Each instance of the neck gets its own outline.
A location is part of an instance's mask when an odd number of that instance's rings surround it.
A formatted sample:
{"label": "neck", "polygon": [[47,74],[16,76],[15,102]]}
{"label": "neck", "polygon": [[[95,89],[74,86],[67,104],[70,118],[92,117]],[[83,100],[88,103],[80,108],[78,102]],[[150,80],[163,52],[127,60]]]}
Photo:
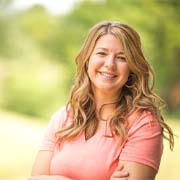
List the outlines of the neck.
{"label": "neck", "polygon": [[94,96],[96,104],[96,109],[98,110],[100,109],[102,105],[107,104],[109,104],[109,106],[107,107],[113,106],[114,108],[114,104],[110,104],[112,103],[117,102],[119,97],[119,93],[118,95],[116,94],[117,95],[112,94],[114,95],[110,95],[110,93],[94,93]]}
{"label": "neck", "polygon": [[99,119],[104,120],[108,120],[108,119],[112,114],[114,111],[116,104],[115,102],[117,102],[119,96],[115,95],[117,96],[111,96],[108,94],[103,94],[101,93],[97,94],[96,92],[95,97],[96,105],[97,117],[98,115]]}

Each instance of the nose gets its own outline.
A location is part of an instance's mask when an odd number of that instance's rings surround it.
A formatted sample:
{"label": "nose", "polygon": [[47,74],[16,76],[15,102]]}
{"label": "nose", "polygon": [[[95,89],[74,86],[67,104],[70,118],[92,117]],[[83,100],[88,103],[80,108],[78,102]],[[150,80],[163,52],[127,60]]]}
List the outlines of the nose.
{"label": "nose", "polygon": [[105,61],[105,67],[110,70],[115,70],[116,64],[115,65],[115,60],[113,55],[109,55],[109,57],[108,55]]}

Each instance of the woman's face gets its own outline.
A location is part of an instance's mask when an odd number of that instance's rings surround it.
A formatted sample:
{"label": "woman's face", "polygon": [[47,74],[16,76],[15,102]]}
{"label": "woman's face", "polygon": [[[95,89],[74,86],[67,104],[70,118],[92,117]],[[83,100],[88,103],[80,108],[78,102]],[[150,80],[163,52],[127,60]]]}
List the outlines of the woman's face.
{"label": "woman's face", "polygon": [[98,93],[104,93],[109,95],[118,96],[120,93],[121,89],[128,79],[129,73],[130,71],[127,63],[122,44],[119,39],[117,39],[114,35],[108,34],[106,34],[99,38],[91,55],[89,59],[88,66],[88,74],[91,81],[93,90],[95,94]]}

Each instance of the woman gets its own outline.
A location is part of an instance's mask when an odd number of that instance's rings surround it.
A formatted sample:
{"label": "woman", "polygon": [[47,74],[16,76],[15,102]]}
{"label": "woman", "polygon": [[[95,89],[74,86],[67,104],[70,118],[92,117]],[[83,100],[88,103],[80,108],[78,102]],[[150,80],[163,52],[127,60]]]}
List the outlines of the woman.
{"label": "woman", "polygon": [[[41,147],[36,158],[32,171],[32,176],[28,179],[43,180],[113,180],[117,179],[150,180],[154,179],[158,171],[163,149],[163,144],[162,140],[163,136],[169,140],[171,150],[174,144],[173,134],[170,128],[164,121],[159,109],[161,101],[153,92],[154,78],[154,74],[149,64],[142,53],[140,38],[136,31],[128,25],[112,21],[105,21],[97,24],[91,29],[83,46],[76,58],[77,71],[69,102],[65,108],[61,108],[53,117],[48,127]],[[163,133],[168,131],[168,137]]]}

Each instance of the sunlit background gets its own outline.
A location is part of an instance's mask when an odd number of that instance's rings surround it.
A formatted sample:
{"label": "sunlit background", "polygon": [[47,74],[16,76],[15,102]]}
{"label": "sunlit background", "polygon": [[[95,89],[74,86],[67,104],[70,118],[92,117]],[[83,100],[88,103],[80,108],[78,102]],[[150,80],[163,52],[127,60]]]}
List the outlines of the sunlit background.
{"label": "sunlit background", "polygon": [[[67,0],[63,1],[59,0],[0,0],[0,145],[0,179],[5,180],[23,180],[27,179],[30,173],[31,167],[45,128],[52,114],[59,108],[67,103],[68,98],[75,71],[75,64],[74,60],[77,53],[81,46],[89,28],[97,22],[106,19],[116,20],[130,24],[140,33],[145,54],[147,58],[152,65],[156,73],[156,81],[155,90],[167,103],[167,108],[163,109],[166,119],[178,137],[180,133],[180,38],[180,0],[174,0],[88,0]],[[169,150],[167,142],[165,141],[165,148],[157,180],[180,180],[180,175],[179,167],[180,163],[179,149],[180,151],[180,142],[178,138],[175,138],[175,148],[173,152]]]}

